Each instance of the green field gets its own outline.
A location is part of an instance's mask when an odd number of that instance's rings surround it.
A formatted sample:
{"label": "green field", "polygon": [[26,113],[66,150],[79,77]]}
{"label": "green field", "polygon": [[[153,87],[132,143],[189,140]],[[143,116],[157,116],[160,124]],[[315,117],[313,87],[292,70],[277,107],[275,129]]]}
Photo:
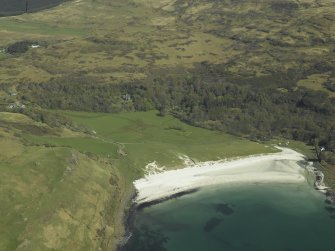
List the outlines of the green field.
{"label": "green field", "polygon": [[2,32],[14,32],[32,35],[37,34],[35,35],[58,36],[86,36],[90,33],[86,30],[78,28],[63,28],[54,24],[49,25],[42,22],[35,21],[31,22],[24,22],[20,20],[14,19],[6,19],[2,18],[0,21],[0,25]]}
{"label": "green field", "polygon": [[[45,143],[58,146],[67,146],[76,149],[81,152],[107,156],[111,158],[122,166],[125,164],[136,173],[142,174],[143,168],[147,163],[152,162],[156,160],[159,165],[169,168],[181,167],[183,163],[179,156],[187,155],[192,159],[198,161],[212,160],[268,152],[274,152],[273,148],[220,132],[207,130],[200,128],[190,126],[171,116],[161,117],[156,115],[157,111],[151,111],[147,112],[143,112],[112,114],[73,112],[60,112],[79,124],[84,125],[97,133],[94,135],[74,138],[54,137],[40,137],[32,136],[26,137],[34,142]],[[118,154],[118,149],[122,149],[125,154]]]}

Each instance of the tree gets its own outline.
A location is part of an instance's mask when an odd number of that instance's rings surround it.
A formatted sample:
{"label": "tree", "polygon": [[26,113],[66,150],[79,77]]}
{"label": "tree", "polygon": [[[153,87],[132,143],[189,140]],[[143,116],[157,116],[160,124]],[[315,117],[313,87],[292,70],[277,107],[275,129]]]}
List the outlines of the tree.
{"label": "tree", "polygon": [[319,145],[319,141],[320,140],[316,139],[314,141],[314,147],[317,159],[321,162],[321,151]]}

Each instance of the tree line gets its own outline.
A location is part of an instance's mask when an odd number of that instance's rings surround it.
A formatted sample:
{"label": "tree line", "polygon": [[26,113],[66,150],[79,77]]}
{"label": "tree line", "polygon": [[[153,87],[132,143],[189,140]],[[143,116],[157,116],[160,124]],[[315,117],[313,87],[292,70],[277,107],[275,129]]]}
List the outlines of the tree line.
{"label": "tree line", "polygon": [[278,83],[258,84],[253,81],[249,83],[236,83],[227,80],[219,74],[205,72],[198,69],[194,74],[178,76],[170,75],[134,83],[106,84],[96,84],[88,79],[74,78],[59,79],[44,83],[36,83],[20,84],[17,88],[19,96],[23,103],[37,104],[42,108],[100,112],[143,111],[157,109],[163,117],[167,112],[192,125],[223,131],[257,140],[266,140],[277,136],[302,141],[313,145],[316,139],[321,146],[335,152],[335,99],[325,92],[298,87],[291,83],[280,86]]}

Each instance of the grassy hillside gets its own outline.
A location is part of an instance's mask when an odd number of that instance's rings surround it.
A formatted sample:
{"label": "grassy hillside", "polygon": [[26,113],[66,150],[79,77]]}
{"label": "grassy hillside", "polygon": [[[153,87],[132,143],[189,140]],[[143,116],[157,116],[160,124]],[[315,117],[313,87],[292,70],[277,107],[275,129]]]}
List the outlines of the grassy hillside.
{"label": "grassy hillside", "polygon": [[47,81],[53,78],[83,77],[97,83],[118,83],[123,80],[128,82],[145,79],[152,74],[172,73],[177,74],[187,72],[195,63],[206,62],[210,64],[223,64],[225,68],[225,76],[235,80],[267,83],[279,80],[288,84],[298,83],[303,86],[325,90],[323,83],[334,80],[334,39],[335,3],[330,0],[292,0],[214,1],[185,1],[165,0],[158,1],[136,0],[94,0],[80,0],[65,3],[55,8],[31,14],[12,17],[0,18],[0,47],[5,47],[15,41],[28,39],[48,43],[45,47],[28,51],[23,55],[0,57],[1,72],[0,82],[36,82]]}
{"label": "grassy hillside", "polygon": [[[109,242],[117,243],[111,236],[116,238],[122,236],[122,213],[129,197],[130,183],[121,176],[119,171],[104,158],[88,156],[68,147],[50,147],[34,144],[24,139],[23,135],[31,134],[35,135],[57,135],[61,137],[77,136],[77,133],[64,129],[54,129],[35,122],[20,114],[0,113],[0,168],[1,172],[0,185],[0,211],[2,216],[0,222],[0,250],[97,250],[101,247],[112,246]],[[105,235],[111,237],[105,240]]]}

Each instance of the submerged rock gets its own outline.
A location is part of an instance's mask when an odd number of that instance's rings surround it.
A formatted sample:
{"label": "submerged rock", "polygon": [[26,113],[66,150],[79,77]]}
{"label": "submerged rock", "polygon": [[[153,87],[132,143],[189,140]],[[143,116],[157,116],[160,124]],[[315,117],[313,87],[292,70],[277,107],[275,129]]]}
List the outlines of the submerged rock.
{"label": "submerged rock", "polygon": [[328,204],[335,204],[335,197],[333,192],[329,190],[327,190],[326,194],[326,198],[325,202]]}
{"label": "submerged rock", "polygon": [[143,226],[139,229],[135,229],[132,238],[130,238],[128,242],[123,246],[121,250],[130,251],[167,251],[165,245],[169,240],[170,239],[166,236],[160,231],[152,229],[148,226]]}
{"label": "submerged rock", "polygon": [[325,203],[329,205],[333,204],[332,200],[331,200],[328,198],[326,198]]}
{"label": "submerged rock", "polygon": [[234,210],[233,210],[231,205],[225,203],[221,203],[219,204],[215,204],[214,206],[217,212],[219,212],[225,215],[230,215],[234,213]]}
{"label": "submerged rock", "polygon": [[335,215],[335,207],[330,206],[326,206],[325,209],[329,212],[333,214],[334,213]]}
{"label": "submerged rock", "polygon": [[212,218],[210,218],[206,223],[203,229],[204,229],[205,232],[210,232],[214,229],[220,225],[223,220],[223,219],[218,218],[214,217]]}

